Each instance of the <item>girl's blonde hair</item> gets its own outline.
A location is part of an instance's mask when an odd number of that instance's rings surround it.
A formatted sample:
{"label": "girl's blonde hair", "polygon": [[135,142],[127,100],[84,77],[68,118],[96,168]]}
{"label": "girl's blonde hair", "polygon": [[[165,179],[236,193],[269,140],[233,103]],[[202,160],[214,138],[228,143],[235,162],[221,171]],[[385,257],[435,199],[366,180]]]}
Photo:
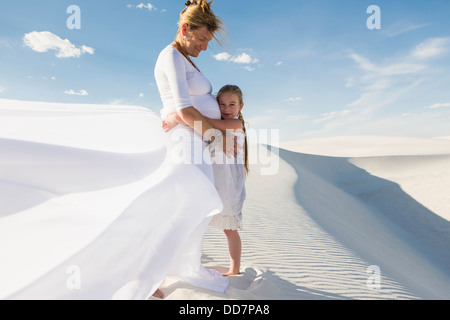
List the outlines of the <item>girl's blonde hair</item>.
{"label": "girl's blonde hair", "polygon": [[[238,86],[234,85],[226,85],[221,88],[217,94],[216,99],[219,101],[220,96],[224,93],[229,93],[234,94],[238,97],[239,101],[239,104],[242,105],[243,103],[243,94],[241,90]],[[247,176],[249,172],[248,157],[248,147],[246,133],[245,122],[242,114],[240,110],[237,118],[242,122],[243,131],[245,136],[244,145],[244,165],[246,174]]]}
{"label": "girl's blonde hair", "polygon": [[181,12],[180,17],[178,24],[179,28],[177,35],[177,39],[179,40],[181,27],[185,24],[187,24],[190,30],[195,30],[203,27],[207,27],[207,28],[217,42],[219,42],[215,35],[216,32],[223,32],[223,23],[221,19],[212,11],[211,7],[214,0],[208,2],[207,0],[191,0],[186,2],[186,8]]}

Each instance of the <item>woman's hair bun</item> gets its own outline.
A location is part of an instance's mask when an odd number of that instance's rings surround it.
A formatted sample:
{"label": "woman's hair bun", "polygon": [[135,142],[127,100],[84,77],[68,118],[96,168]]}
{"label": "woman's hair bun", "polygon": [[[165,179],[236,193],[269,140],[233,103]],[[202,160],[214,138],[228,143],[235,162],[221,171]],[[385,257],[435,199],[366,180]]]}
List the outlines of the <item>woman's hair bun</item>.
{"label": "woman's hair bun", "polygon": [[214,33],[217,31],[221,31],[223,23],[219,17],[215,15],[211,8],[213,1],[203,0],[190,0],[185,3],[186,6],[180,15],[179,26],[181,27],[184,23],[188,24],[189,28],[193,30],[206,26],[210,32]]}
{"label": "woman's hair bun", "polygon": [[200,7],[204,10],[202,11],[207,11],[211,10],[211,5],[213,1],[213,0],[209,2],[206,0],[188,0],[185,4],[186,7],[188,7],[191,5],[200,5]]}

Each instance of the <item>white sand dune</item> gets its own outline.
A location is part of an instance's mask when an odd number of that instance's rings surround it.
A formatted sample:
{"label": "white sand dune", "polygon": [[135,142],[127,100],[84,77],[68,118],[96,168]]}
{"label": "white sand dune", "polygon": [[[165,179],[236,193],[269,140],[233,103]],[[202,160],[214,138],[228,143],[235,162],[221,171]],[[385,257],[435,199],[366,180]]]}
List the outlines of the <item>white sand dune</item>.
{"label": "white sand dune", "polygon": [[[260,161],[251,165],[251,173],[247,181],[247,199],[244,210],[242,274],[230,277],[229,289],[223,294],[197,288],[185,283],[166,280],[161,287],[168,299],[450,299],[450,140],[443,137],[428,139],[388,137],[340,137],[285,143],[271,153],[272,164]],[[80,206],[86,216],[95,208],[102,216],[107,209],[119,216],[123,209],[108,204],[112,194],[132,216],[145,211],[156,199],[148,198],[147,190],[157,183],[148,173],[153,169],[146,165],[160,150],[160,144],[149,144],[146,137],[161,134],[155,127],[155,117],[140,108],[125,106],[70,105],[23,102],[0,99],[0,174],[0,222],[24,215],[29,209],[60,205],[59,197]],[[222,232],[210,228],[205,236],[203,264],[220,271],[226,271],[228,264],[227,240]],[[75,244],[88,243],[111,221],[101,218],[92,225],[92,232],[84,234],[82,239],[73,239]],[[37,254],[35,263],[45,269],[58,264],[63,284],[67,276],[65,261],[53,262]],[[105,264],[131,252],[110,249],[105,254]],[[13,279],[4,275],[3,279],[15,284],[31,282],[35,276],[30,274]],[[26,268],[40,275],[38,266],[14,266],[14,262],[8,261],[9,269]],[[374,279],[374,265],[380,272],[380,287],[374,287],[369,280]],[[264,175],[264,169],[273,164],[279,165],[275,175]],[[27,242],[19,243],[20,235],[13,235],[18,242],[0,244],[6,246],[25,247]],[[27,171],[28,158],[33,156],[34,169],[41,166],[42,170]],[[265,146],[251,145],[252,155],[267,150]],[[61,243],[54,247],[66,255],[69,243]],[[86,176],[65,170],[66,167],[85,170]],[[96,208],[77,198],[85,195],[94,202]],[[99,247],[111,241],[99,238]],[[34,224],[28,224],[27,228],[38,233]],[[136,248],[141,248],[142,241],[136,240]],[[52,170],[51,180],[44,173]],[[47,119],[46,110],[54,116]],[[142,240],[147,231],[142,227]],[[64,189],[53,190],[55,184]],[[20,168],[12,172],[7,168]]]}
{"label": "white sand dune", "polygon": [[345,136],[341,137],[322,138],[287,142],[282,143],[281,147],[288,150],[309,154],[342,157],[369,157],[392,156],[421,155],[448,155],[450,152],[450,145],[449,141],[450,137],[441,137],[432,139],[428,138],[396,137],[388,136]]}
{"label": "white sand dune", "polygon": [[[182,287],[170,286],[166,289],[167,299],[450,299],[450,164],[450,141],[391,137],[343,137],[282,144],[279,151],[280,166],[276,176],[259,175],[260,164],[251,166],[252,173],[247,181],[248,197],[245,207],[245,230],[241,232],[243,242],[242,275],[230,277],[230,287],[224,295],[199,291],[187,286]],[[205,263],[216,268],[228,266],[227,245],[224,234],[211,228],[205,240]],[[381,273],[380,289],[369,286],[370,266],[378,266]],[[317,154],[306,154],[314,150]]]}

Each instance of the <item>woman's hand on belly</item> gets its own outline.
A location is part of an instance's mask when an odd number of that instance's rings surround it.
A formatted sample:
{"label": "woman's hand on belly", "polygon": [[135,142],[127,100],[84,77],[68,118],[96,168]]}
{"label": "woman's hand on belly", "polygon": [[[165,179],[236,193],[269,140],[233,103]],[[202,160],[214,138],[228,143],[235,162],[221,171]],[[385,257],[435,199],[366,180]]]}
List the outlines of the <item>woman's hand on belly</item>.
{"label": "woman's hand on belly", "polygon": [[162,127],[166,133],[173,129],[176,125],[180,124],[184,124],[185,125],[184,121],[181,118],[177,113],[171,113],[166,116],[162,123]]}

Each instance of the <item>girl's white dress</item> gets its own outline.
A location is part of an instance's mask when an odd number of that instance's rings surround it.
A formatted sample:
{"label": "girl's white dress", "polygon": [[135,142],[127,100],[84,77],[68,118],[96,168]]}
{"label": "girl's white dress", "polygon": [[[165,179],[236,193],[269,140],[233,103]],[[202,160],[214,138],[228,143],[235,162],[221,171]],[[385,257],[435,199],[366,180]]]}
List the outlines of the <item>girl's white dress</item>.
{"label": "girl's white dress", "polygon": [[[244,149],[240,149],[236,158],[228,159],[219,149],[212,156],[214,161],[213,164],[214,179],[216,188],[221,198],[223,205],[223,210],[212,218],[210,225],[221,230],[243,230],[243,219],[242,214],[243,206],[246,196],[245,182]],[[232,132],[228,132],[232,135],[237,137],[237,141],[239,145],[244,146],[244,142],[245,138],[244,133]]]}

